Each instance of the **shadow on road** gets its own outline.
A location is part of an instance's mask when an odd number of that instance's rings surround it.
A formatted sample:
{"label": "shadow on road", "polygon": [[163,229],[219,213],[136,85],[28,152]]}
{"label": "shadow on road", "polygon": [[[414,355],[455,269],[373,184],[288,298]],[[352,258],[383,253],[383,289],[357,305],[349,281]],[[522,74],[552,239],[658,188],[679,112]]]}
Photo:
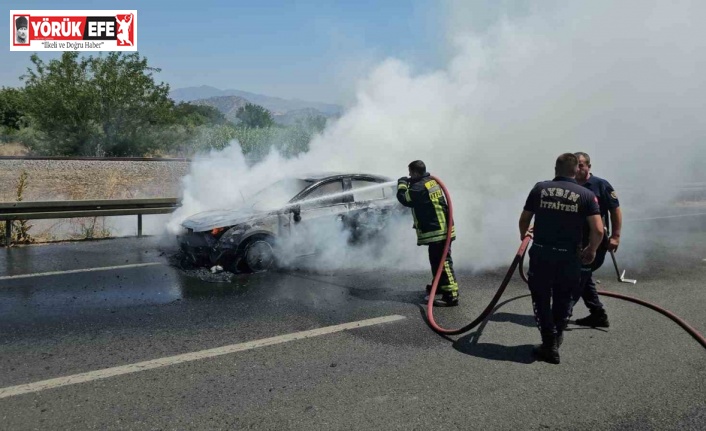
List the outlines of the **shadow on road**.
{"label": "shadow on road", "polygon": [[487,343],[479,343],[475,342],[476,333],[472,333],[459,339],[453,343],[453,348],[459,352],[473,356],[491,360],[504,361],[528,364],[535,362],[532,352],[533,345],[531,344],[512,346],[505,346],[497,344]]}
{"label": "shadow on road", "polygon": [[[574,331],[587,330],[592,330],[601,332],[606,333],[608,333],[608,331],[604,329],[600,328],[586,327],[573,327],[569,326],[565,331],[567,333]],[[573,324],[573,321],[569,322]]]}
{"label": "shadow on road", "polygon": [[[535,322],[533,316],[510,313],[494,313],[508,303],[519,299],[528,297],[528,294],[515,297],[504,301],[496,306],[491,314],[477,327],[476,331],[463,336],[455,341],[443,334],[438,334],[453,343],[452,345],[454,349],[462,353],[491,360],[507,361],[525,364],[530,364],[535,362],[532,352],[533,345],[531,344],[512,346],[506,346],[490,343],[479,343],[480,338],[486,325],[491,321],[498,322],[509,322],[528,327],[535,327]],[[424,318],[426,319],[426,308],[420,307]]]}
{"label": "shadow on road", "polygon": [[528,315],[508,313],[497,313],[490,316],[489,321],[498,322],[504,322],[511,323],[526,327],[536,327],[536,323],[535,319],[532,315]]}

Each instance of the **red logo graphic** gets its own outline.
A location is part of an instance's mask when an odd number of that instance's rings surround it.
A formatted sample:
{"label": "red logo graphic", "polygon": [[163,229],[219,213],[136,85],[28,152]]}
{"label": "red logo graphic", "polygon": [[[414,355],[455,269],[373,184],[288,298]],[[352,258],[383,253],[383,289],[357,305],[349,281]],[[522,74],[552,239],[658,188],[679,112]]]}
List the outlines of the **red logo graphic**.
{"label": "red logo graphic", "polygon": [[134,45],[134,37],[133,14],[127,14],[125,15],[116,15],[116,21],[118,28],[118,32],[117,36],[118,44],[123,46],[127,45],[132,46]]}

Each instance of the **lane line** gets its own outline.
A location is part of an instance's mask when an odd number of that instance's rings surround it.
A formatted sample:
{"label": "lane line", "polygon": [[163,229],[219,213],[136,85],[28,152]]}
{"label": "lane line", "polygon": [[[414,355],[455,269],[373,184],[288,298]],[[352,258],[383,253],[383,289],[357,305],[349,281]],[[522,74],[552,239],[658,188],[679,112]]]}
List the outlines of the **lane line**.
{"label": "lane line", "polygon": [[16,275],[6,276],[0,276],[0,280],[17,279],[47,276],[67,274],[102,271],[130,268],[142,267],[159,265],[163,265],[166,263],[158,262],[150,262],[146,263],[131,264],[114,266],[81,269],[36,273]]}
{"label": "lane line", "polygon": [[396,315],[390,315],[381,317],[352,322],[304,331],[205,350],[145,361],[137,363],[78,374],[4,388],[0,388],[0,399],[30,393],[112,377],[127,374],[159,368],[177,364],[209,358],[268,346],[330,334],[347,330],[383,324],[403,320],[406,316]]}

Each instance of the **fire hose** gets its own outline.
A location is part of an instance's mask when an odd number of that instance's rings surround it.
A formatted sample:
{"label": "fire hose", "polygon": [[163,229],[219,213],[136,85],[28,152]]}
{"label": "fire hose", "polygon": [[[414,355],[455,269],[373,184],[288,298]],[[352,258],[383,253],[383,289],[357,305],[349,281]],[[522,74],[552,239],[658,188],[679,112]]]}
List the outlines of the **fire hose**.
{"label": "fire hose", "polygon": [[[443,328],[435,321],[433,313],[433,306],[437,288],[452,239],[453,219],[453,207],[450,194],[442,181],[435,176],[431,176],[441,187],[446,198],[448,209],[447,235],[439,266],[436,270],[427,304],[427,323],[435,332],[446,335],[455,335],[464,333],[472,329],[485,320],[493,311],[519,265],[519,274],[524,282],[529,283],[523,269],[524,258],[529,244],[533,237],[532,232],[528,232],[523,239],[520,246],[511,263],[499,288],[490,302],[477,318],[468,324],[460,328],[454,329]],[[656,311],[666,316],[675,322],[697,341],[702,347],[706,348],[706,338],[695,329],[682,319],[671,312],[655,304],[630,296],[602,290],[598,290],[598,294],[628,301],[641,305]]]}

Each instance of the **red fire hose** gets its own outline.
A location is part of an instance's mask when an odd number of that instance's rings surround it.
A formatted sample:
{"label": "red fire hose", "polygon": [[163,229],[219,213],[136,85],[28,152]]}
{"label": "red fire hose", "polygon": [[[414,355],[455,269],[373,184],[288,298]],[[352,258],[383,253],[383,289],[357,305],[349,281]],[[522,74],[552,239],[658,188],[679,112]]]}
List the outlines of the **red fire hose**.
{"label": "red fire hose", "polygon": [[[518,265],[520,274],[523,281],[528,282],[524,272],[523,264],[528,245],[532,238],[532,233],[528,232],[521,244],[497,292],[488,305],[478,317],[463,327],[456,329],[446,329],[437,324],[433,315],[433,307],[434,299],[440,278],[451,243],[453,223],[453,207],[449,192],[442,181],[435,176],[431,176],[441,187],[446,197],[448,208],[447,236],[443,253],[433,281],[427,304],[427,323],[437,333],[448,335],[454,335],[467,332],[485,320],[492,312],[510,281]],[[669,311],[649,302],[629,296],[606,291],[598,290],[599,295],[612,297],[636,303],[652,309],[670,318],[685,330],[706,349],[706,338],[683,320]]]}
{"label": "red fire hose", "polygon": [[438,284],[451,243],[453,223],[453,207],[449,193],[443,182],[436,177],[430,177],[438,182],[443,191],[447,201],[449,216],[448,214],[447,235],[444,250],[441,257],[440,264],[435,274],[432,285],[427,304],[427,322],[433,330],[440,334],[453,335],[464,333],[472,329],[486,319],[492,312],[510,281],[517,267],[521,262],[531,238],[531,234],[527,235],[522,242],[519,249],[498,290],[492,300],[480,315],[474,320],[465,326],[457,329],[449,329],[443,328],[436,323],[433,314],[433,304]]}
{"label": "red fire hose", "polygon": [[[705,348],[706,348],[706,338],[685,321],[671,312],[655,304],[630,296],[603,290],[596,290],[599,295],[611,297],[628,301],[644,306],[660,313],[668,317],[680,326]],[[529,283],[525,274],[523,265],[524,261],[524,256],[523,254],[519,267],[520,276],[525,283]]]}

